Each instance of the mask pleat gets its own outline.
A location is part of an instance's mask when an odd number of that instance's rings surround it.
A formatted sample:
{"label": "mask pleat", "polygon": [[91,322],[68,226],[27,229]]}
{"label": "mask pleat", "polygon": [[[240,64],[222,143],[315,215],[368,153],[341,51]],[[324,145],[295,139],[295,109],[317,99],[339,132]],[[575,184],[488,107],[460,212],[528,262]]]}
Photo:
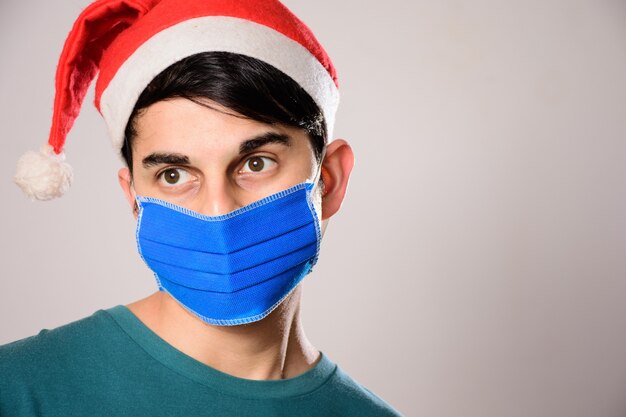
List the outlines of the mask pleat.
{"label": "mask pleat", "polygon": [[316,242],[291,252],[254,267],[230,274],[216,274],[207,272],[195,265],[168,264],[161,260],[157,260],[144,257],[153,271],[161,278],[192,288],[215,292],[232,293],[266,279],[271,279],[289,269],[294,265],[298,265],[310,259],[316,252]]}
{"label": "mask pleat", "polygon": [[143,238],[141,242],[142,254],[147,258],[158,258],[164,262],[170,264],[184,266],[181,262],[195,266],[199,270],[221,275],[236,273],[264,263],[298,249],[316,242],[313,222],[312,222],[290,232],[262,242],[255,246],[245,248],[226,255],[223,254],[192,250],[182,247],[177,247]]}
{"label": "mask pleat", "polygon": [[209,292],[183,286],[176,283],[167,283],[167,290],[176,300],[185,300],[184,305],[192,312],[208,323],[223,325],[229,325],[246,323],[258,320],[268,314],[270,309],[296,286],[310,270],[305,266],[298,266],[261,283],[247,288],[237,293],[237,297],[225,297],[220,293]]}
{"label": "mask pleat", "polygon": [[[153,202],[142,202],[143,216],[154,221],[144,221],[141,226],[141,237],[154,241],[165,243],[177,247],[183,247],[194,250],[226,254],[246,248],[303,226],[312,221],[305,198],[301,195],[307,192],[303,189],[285,196],[281,202],[281,210],[276,212],[271,203],[265,204],[222,221],[217,221],[208,216],[194,217],[182,212],[173,211],[169,207]],[[158,220],[163,217],[167,217],[168,221],[164,223]]]}

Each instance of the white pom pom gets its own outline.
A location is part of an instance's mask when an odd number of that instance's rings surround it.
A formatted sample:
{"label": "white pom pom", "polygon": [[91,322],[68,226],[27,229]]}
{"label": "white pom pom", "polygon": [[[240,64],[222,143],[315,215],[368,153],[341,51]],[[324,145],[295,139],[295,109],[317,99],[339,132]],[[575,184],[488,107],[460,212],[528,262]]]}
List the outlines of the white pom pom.
{"label": "white pom pom", "polygon": [[41,147],[40,152],[28,151],[18,160],[16,172],[14,179],[15,183],[33,200],[49,200],[63,195],[69,188],[73,179],[73,172],[71,166],[63,161],[65,158],[63,153],[58,155],[54,153],[53,149],[50,145],[46,144]]}

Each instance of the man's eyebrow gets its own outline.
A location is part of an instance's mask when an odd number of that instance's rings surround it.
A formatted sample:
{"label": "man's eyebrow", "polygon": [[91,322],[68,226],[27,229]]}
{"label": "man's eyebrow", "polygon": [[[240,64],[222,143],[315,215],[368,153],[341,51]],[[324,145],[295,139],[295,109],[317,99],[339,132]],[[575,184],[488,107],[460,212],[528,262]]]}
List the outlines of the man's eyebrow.
{"label": "man's eyebrow", "polygon": [[162,164],[183,165],[189,165],[190,163],[189,157],[185,155],[176,153],[160,153],[156,152],[158,153],[153,153],[143,158],[142,163],[143,167],[146,168]]}
{"label": "man's eyebrow", "polygon": [[249,153],[267,144],[272,143],[278,143],[287,146],[291,146],[291,139],[288,135],[274,132],[268,132],[252,138],[245,141],[240,144],[239,151],[240,155]]}
{"label": "man's eyebrow", "polygon": [[[267,132],[260,135],[256,136],[241,143],[239,149],[239,154],[247,154],[269,143],[279,143],[287,146],[291,146],[291,139],[288,135],[274,132]],[[163,164],[180,165],[189,165],[190,161],[189,157],[185,155],[176,153],[161,153],[157,152],[149,155],[142,159],[142,164],[144,168],[149,168],[154,166]]]}

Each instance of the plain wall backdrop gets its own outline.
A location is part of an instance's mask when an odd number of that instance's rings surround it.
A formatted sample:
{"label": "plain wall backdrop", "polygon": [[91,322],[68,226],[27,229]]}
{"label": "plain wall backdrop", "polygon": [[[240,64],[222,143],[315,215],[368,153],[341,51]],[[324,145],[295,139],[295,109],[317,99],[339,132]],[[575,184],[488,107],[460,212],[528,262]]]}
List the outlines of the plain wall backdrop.
{"label": "plain wall backdrop", "polygon": [[[621,417],[626,415],[626,13],[626,2],[618,0],[567,0],[529,1],[463,0],[366,2],[354,0],[284,1],[312,28],[338,67],[342,97],[335,134],[350,141],[358,158],[343,209],[329,224],[317,270],[305,280],[303,306],[308,337],[352,376],[408,416],[451,417]],[[6,343],[92,314],[95,310],[131,302],[156,290],[154,279],[137,254],[134,236],[135,221],[117,183],[116,173],[120,163],[106,136],[104,123],[92,105],[92,92],[68,140],[66,154],[75,171],[75,184],[63,199],[37,204],[26,199],[12,182],[16,159],[28,149],[36,149],[47,140],[53,99],[54,71],[65,37],[87,0],[0,0],[0,112],[2,144],[0,159],[1,222],[0,343]]]}

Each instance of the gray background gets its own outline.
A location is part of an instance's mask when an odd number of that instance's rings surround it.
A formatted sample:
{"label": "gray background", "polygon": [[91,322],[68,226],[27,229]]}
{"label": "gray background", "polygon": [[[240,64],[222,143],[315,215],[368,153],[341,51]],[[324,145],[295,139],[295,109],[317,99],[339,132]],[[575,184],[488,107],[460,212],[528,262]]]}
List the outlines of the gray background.
{"label": "gray background", "polygon": [[[304,318],[309,338],[350,374],[407,415],[438,417],[541,417],[616,417],[626,415],[626,145],[626,2],[613,0],[492,1],[488,0],[290,1],[285,2],[313,28],[338,67],[342,91],[336,134],[351,141],[358,159],[344,207],[330,224],[316,272],[305,280]],[[107,140],[103,121],[88,101],[69,138],[66,152],[76,174],[75,185],[62,200],[32,204],[11,182],[16,159],[27,149],[36,149],[47,139],[53,98],[54,68],[67,32],[87,0],[0,0],[0,111],[3,149],[0,153],[1,221],[0,344],[89,315],[95,310],[135,300],[155,290],[155,282],[136,253],[133,219],[115,179],[119,162]]]}

